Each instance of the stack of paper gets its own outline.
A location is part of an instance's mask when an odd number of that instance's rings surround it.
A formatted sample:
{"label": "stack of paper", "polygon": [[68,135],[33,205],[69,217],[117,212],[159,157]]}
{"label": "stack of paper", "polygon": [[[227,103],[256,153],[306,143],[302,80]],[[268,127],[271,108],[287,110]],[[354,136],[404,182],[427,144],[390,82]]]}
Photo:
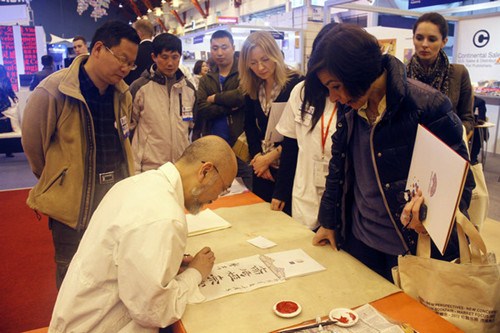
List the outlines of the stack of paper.
{"label": "stack of paper", "polygon": [[186,215],[188,230],[188,237],[206,233],[223,229],[231,227],[230,223],[215,213],[210,209],[205,209],[196,215],[188,214]]}

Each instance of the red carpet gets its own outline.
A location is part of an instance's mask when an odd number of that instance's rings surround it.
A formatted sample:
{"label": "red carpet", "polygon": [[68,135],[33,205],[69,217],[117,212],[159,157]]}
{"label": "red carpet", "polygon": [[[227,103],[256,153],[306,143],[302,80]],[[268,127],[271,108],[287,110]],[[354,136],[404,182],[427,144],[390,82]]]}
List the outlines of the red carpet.
{"label": "red carpet", "polygon": [[48,326],[57,293],[55,285],[55,264],[53,259],[54,253],[51,235],[47,225],[47,218],[43,217],[40,221],[36,218],[35,214],[25,203],[29,190],[16,190],[12,191],[0,191],[1,214],[0,223],[0,323],[0,333],[16,333]]}

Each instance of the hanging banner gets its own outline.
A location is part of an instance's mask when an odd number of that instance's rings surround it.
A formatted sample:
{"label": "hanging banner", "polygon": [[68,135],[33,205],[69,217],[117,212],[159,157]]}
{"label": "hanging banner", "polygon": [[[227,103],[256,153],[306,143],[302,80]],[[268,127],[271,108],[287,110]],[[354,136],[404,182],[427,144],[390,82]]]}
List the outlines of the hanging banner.
{"label": "hanging banner", "polygon": [[13,31],[13,26],[0,26],[0,37],[2,49],[3,64],[7,72],[7,75],[11,81],[12,87],[14,91],[18,91],[18,81],[15,49]]}
{"label": "hanging banner", "polygon": [[26,4],[26,0],[0,0],[0,6],[7,5],[21,5]]}
{"label": "hanging banner", "polygon": [[23,52],[24,62],[24,66],[25,74],[32,74],[38,71],[37,41],[36,40],[35,27],[21,26],[21,35]]}
{"label": "hanging banner", "polygon": [[459,2],[461,1],[453,0],[409,0],[408,5],[409,9],[426,7],[431,6],[446,4],[455,3],[455,2]]}

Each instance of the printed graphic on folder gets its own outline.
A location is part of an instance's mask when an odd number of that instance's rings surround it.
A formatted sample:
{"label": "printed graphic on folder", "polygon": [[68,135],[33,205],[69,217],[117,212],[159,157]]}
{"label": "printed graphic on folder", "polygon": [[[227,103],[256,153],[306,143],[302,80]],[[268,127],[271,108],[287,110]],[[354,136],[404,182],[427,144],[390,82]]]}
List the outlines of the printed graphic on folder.
{"label": "printed graphic on folder", "polygon": [[443,254],[448,243],[454,221],[455,212],[461,196],[468,169],[468,162],[459,155],[423,126],[419,125],[416,138],[406,189],[412,191],[418,186],[422,191],[424,197],[424,201],[428,208],[427,216],[423,224],[437,248]]}

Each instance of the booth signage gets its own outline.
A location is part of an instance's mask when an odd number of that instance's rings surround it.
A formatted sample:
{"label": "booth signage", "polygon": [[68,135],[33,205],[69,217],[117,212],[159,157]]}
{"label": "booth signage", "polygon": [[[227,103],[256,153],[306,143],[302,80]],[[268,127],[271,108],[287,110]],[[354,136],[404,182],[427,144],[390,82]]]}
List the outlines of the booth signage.
{"label": "booth signage", "polygon": [[454,0],[409,0],[408,5],[409,9],[426,7],[444,4],[448,4],[457,2],[461,2],[460,1]]}
{"label": "booth signage", "polygon": [[24,62],[24,66],[25,74],[32,74],[38,71],[38,66],[37,45],[36,40],[35,27],[25,26],[21,26],[21,35],[23,52]]}
{"label": "booth signage", "polygon": [[19,5],[26,4],[26,0],[0,0],[0,6],[5,5]]}
{"label": "booth signage", "polygon": [[195,36],[193,39],[193,44],[199,44],[203,43],[204,37],[204,35],[198,35],[200,36]]}
{"label": "booth signage", "polygon": [[238,22],[238,17],[222,16],[218,16],[217,18],[217,22],[219,23],[228,24],[237,24]]}
{"label": "booth signage", "polygon": [[1,50],[3,58],[3,64],[7,72],[7,75],[11,81],[12,87],[14,91],[18,91],[18,84],[16,59],[16,55],[14,42],[13,27],[11,26],[0,26],[0,32]]}
{"label": "booth signage", "polygon": [[[285,38],[285,32],[281,31],[268,31],[273,37],[274,39],[279,40],[284,40]],[[252,33],[260,30],[250,30],[250,33]]]}

